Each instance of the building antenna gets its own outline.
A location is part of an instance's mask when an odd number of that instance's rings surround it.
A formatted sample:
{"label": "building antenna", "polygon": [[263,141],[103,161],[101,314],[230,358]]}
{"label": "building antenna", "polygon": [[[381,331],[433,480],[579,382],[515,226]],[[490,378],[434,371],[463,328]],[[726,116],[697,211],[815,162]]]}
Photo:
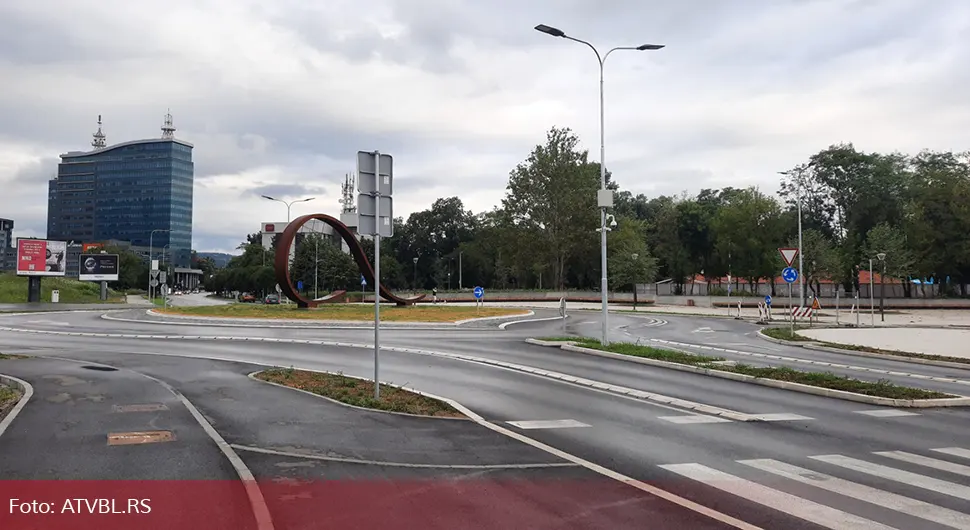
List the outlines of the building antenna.
{"label": "building antenna", "polygon": [[173,124],[173,118],[171,114],[169,109],[167,113],[164,118],[163,126],[161,127],[163,139],[174,139],[174,133],[176,129]]}
{"label": "building antenna", "polygon": [[354,198],[355,178],[353,174],[349,174],[345,176],[345,182],[342,186],[342,196],[339,202],[342,204],[342,213],[352,213],[356,212],[356,208]]}
{"label": "building antenna", "polygon": [[101,149],[105,148],[106,144],[106,138],[102,131],[102,116],[98,114],[98,128],[97,132],[93,134],[93,140],[91,145],[96,149]]}

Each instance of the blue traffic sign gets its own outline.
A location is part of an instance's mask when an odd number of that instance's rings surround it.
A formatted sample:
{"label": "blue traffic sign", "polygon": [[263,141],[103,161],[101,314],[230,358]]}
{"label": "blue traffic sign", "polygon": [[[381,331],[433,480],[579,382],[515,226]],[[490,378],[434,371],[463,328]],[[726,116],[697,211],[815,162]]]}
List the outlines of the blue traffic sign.
{"label": "blue traffic sign", "polygon": [[480,299],[483,298],[484,294],[484,290],[482,287],[478,286],[474,288],[473,292],[476,299]]}
{"label": "blue traffic sign", "polygon": [[298,281],[297,284],[297,289],[302,291],[303,289],[303,283],[302,281]]}
{"label": "blue traffic sign", "polygon": [[786,267],[782,272],[782,277],[787,283],[791,283],[795,282],[798,278],[798,272],[796,268],[790,267]]}
{"label": "blue traffic sign", "polygon": [[772,299],[770,295],[766,295],[765,298],[765,304],[769,306],[771,305]]}
{"label": "blue traffic sign", "polygon": [[366,287],[367,283],[363,275],[361,275],[361,285]]}

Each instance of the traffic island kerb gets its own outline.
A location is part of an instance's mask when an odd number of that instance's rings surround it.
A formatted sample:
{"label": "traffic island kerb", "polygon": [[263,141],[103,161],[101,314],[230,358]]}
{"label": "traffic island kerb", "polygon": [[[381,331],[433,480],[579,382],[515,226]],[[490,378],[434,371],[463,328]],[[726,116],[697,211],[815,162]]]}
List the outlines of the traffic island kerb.
{"label": "traffic island kerb", "polygon": [[[288,306],[275,305],[229,304],[228,305],[163,308],[156,308],[149,311],[152,316],[168,316],[178,318],[205,318],[230,320],[275,321],[366,323],[374,321],[374,309],[372,304],[330,304],[312,309],[298,309]],[[381,307],[381,322],[407,324],[445,324],[458,325],[483,320],[489,320],[530,316],[535,313],[527,309],[500,307],[478,307],[437,305],[433,306],[398,307],[389,304]]]}
{"label": "traffic island kerb", "polygon": [[380,384],[380,399],[374,399],[374,382],[368,379],[331,372],[303,370],[292,368],[273,368],[250,373],[249,378],[282,387],[307,393],[343,405],[373,411],[439,419],[469,419],[445,399],[412,389],[385,383]]}

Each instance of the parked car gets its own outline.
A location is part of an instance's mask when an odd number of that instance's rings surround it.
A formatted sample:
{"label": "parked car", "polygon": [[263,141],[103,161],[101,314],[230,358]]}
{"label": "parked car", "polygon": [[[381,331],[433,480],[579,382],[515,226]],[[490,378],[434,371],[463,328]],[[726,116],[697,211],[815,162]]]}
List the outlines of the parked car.
{"label": "parked car", "polygon": [[247,293],[244,293],[239,295],[238,300],[239,302],[246,303],[254,303],[257,301],[256,297],[251,294]]}
{"label": "parked car", "polygon": [[264,300],[264,304],[279,304],[280,302],[279,296],[271,294],[271,295],[266,296]]}

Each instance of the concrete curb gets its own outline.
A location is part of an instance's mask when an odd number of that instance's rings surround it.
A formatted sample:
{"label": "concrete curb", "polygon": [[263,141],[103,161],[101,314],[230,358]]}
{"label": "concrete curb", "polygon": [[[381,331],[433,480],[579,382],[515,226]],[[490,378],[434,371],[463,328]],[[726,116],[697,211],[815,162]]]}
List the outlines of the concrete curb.
{"label": "concrete curb", "polygon": [[0,381],[9,386],[17,388],[23,393],[19,400],[4,418],[0,419],[0,437],[4,433],[25,406],[34,393],[33,388],[29,383],[18,378],[11,376],[0,374]]}
{"label": "concrete curb", "polygon": [[[145,314],[155,317],[182,320],[210,321],[196,323],[200,325],[218,325],[230,327],[244,326],[278,328],[286,327],[291,328],[325,329],[340,326],[366,329],[373,326],[373,321],[349,320],[278,319],[223,317],[218,317],[159,313],[152,309],[148,309]],[[400,328],[404,329],[409,328],[423,329],[429,327],[456,327],[466,324],[475,322],[528,317],[536,314],[531,310],[524,310],[521,314],[484,317],[448,322],[381,322],[382,329]],[[135,322],[157,324],[175,324],[175,322],[159,322],[145,321],[130,319]],[[267,324],[310,324],[302,326],[267,326]],[[107,318],[101,316],[107,320],[125,321],[126,320],[113,317]]]}
{"label": "concrete curb", "polygon": [[[471,421],[469,417],[446,417],[430,416],[368,408],[345,403],[330,397],[270,381],[261,380],[255,376],[273,368],[269,368],[248,374],[249,379],[281,388],[299,392],[356,410],[388,414],[424,419],[441,420],[450,420]],[[395,388],[440,401],[451,406],[460,413],[464,413],[455,406],[452,400],[432,395],[425,392],[410,388],[396,385],[382,381],[381,385]],[[366,381],[371,381],[371,379],[328,371],[301,369],[294,368],[294,370],[346,377]]]}
{"label": "concrete curb", "polygon": [[962,396],[955,398],[929,399],[910,400],[879,397],[838,390],[828,389],[797,383],[759,378],[747,375],[639,357],[628,356],[620,354],[576,346],[570,343],[559,346],[564,350],[617,359],[665,368],[765,386],[843,400],[883,406],[910,408],[950,407],[963,406],[970,406],[970,397]]}
{"label": "concrete curb", "polygon": [[764,334],[761,329],[757,333],[759,338],[776,344],[813,350],[859,357],[864,357],[903,362],[966,370],[970,370],[970,363],[965,364],[961,363],[888,354],[884,354],[837,348],[825,346],[820,343],[813,341],[788,341],[774,338]]}

